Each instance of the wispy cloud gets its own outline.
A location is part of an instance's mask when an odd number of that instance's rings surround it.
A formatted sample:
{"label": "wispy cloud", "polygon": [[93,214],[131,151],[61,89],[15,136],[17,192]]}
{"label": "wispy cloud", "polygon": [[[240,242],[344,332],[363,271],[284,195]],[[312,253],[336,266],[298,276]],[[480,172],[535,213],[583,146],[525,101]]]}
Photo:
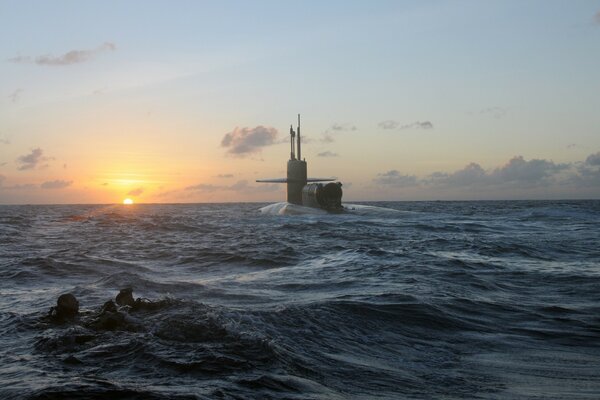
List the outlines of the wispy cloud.
{"label": "wispy cloud", "polygon": [[202,184],[198,184],[190,186],[185,187],[185,190],[188,191],[209,192],[213,192],[222,190],[226,190],[227,187],[225,186],[209,184],[201,183]]}
{"label": "wispy cloud", "polygon": [[58,56],[48,54],[35,57],[25,56],[18,56],[8,59],[9,62],[27,64],[34,64],[44,66],[64,66],[86,62],[92,60],[97,54],[116,50],[116,45],[110,42],[106,42],[101,45],[93,49],[83,50],[73,50]]}
{"label": "wispy cloud", "polygon": [[0,136],[0,144],[4,144],[6,145],[10,144],[10,140],[5,136]]}
{"label": "wispy cloud", "polygon": [[40,148],[35,148],[28,154],[18,157],[17,162],[19,165],[17,170],[26,170],[33,169],[37,168],[41,166],[47,166],[47,164],[42,164],[52,159],[51,157],[47,157],[43,155],[43,150]]}
{"label": "wispy cloud", "polygon": [[4,190],[29,190],[38,189],[39,185],[27,183],[28,184],[17,184],[10,186],[2,186],[0,187]]}
{"label": "wispy cloud", "polygon": [[399,126],[400,125],[398,121],[390,120],[386,120],[378,123],[378,126],[380,129],[389,130],[397,129]]}
{"label": "wispy cloud", "polygon": [[433,129],[433,124],[429,121],[416,121],[412,123],[408,124],[400,124],[400,122],[393,120],[386,120],[378,123],[378,128],[385,130],[396,130],[419,129]]}
{"label": "wispy cloud", "polygon": [[11,93],[8,97],[12,103],[16,103],[18,100],[21,94],[22,92],[23,94],[23,89],[19,88],[16,89],[16,90]]}
{"label": "wispy cloud", "polygon": [[232,178],[235,176],[232,174],[219,174],[214,177],[219,178],[225,179]]}
{"label": "wispy cloud", "polygon": [[139,196],[144,192],[144,188],[143,187],[139,187],[139,188],[134,189],[128,192],[127,195],[135,196]]}
{"label": "wispy cloud", "polygon": [[357,127],[355,125],[348,123],[333,123],[328,129],[323,132],[321,136],[320,141],[324,143],[331,143],[335,142],[335,135],[340,133],[357,131]]}
{"label": "wispy cloud", "polygon": [[594,22],[596,25],[600,25],[600,10],[597,12],[596,13],[594,17]]}
{"label": "wispy cloud", "polygon": [[492,116],[497,119],[500,119],[506,116],[507,112],[506,108],[500,107],[489,107],[479,110],[478,114],[483,115],[487,115]]}
{"label": "wispy cloud", "polygon": [[258,185],[250,185],[247,180],[240,180],[231,185],[218,185],[203,183],[186,187],[184,190],[189,191],[208,193],[223,191],[231,191],[241,193],[251,193],[270,192],[279,190],[280,186],[276,184],[270,185],[266,185],[262,184]]}
{"label": "wispy cloud", "polygon": [[226,133],[221,142],[221,146],[228,148],[227,153],[242,157],[251,154],[257,153],[261,151],[263,147],[269,146],[275,144],[278,132],[275,128],[262,126],[258,126],[254,128],[245,127],[241,128],[236,127],[232,132]]}
{"label": "wispy cloud", "polygon": [[317,156],[320,157],[338,157],[338,154],[330,151],[323,151],[325,152],[318,153]]}
{"label": "wispy cloud", "polygon": [[73,181],[59,180],[56,180],[52,181],[46,181],[39,186],[43,189],[62,189],[68,187],[72,185]]}

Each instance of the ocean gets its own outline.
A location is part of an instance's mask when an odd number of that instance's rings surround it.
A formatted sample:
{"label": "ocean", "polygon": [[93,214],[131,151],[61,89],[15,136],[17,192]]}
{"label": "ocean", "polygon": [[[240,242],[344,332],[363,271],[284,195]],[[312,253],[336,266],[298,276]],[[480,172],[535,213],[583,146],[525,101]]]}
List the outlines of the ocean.
{"label": "ocean", "polygon": [[[331,214],[284,204],[236,204],[0,206],[0,399],[487,399],[600,399],[600,201],[480,201],[476,202],[386,202],[353,204],[345,214]],[[126,322],[105,328],[93,323],[103,304],[125,287],[154,306],[121,312]],[[48,310],[64,292],[77,296],[81,314],[74,320],[61,323],[48,319]]]}

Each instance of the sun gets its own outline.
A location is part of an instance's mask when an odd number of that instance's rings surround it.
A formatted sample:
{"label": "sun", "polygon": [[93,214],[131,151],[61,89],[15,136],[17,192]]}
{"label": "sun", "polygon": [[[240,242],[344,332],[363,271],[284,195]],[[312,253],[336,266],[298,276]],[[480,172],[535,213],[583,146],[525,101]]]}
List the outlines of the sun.
{"label": "sun", "polygon": [[123,200],[123,204],[126,205],[130,205],[134,203],[132,199],[128,198],[127,198]]}

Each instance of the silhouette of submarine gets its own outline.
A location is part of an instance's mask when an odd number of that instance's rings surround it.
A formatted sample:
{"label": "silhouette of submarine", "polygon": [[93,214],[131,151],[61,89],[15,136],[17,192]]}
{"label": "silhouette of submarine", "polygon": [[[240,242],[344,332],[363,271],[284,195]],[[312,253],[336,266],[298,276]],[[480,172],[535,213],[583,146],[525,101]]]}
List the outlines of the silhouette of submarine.
{"label": "silhouette of submarine", "polygon": [[[341,182],[333,182],[336,178],[307,178],[307,163],[301,157],[300,113],[298,115],[298,120],[297,133],[296,133],[290,125],[290,147],[291,145],[290,159],[287,163],[287,177],[275,179],[262,179],[256,180],[256,182],[267,183],[287,183],[287,200],[289,203],[303,206],[323,209],[329,212],[342,212],[344,209],[341,202],[342,194]],[[297,157],[295,152],[296,136],[297,135]],[[321,182],[330,182],[325,184]]]}

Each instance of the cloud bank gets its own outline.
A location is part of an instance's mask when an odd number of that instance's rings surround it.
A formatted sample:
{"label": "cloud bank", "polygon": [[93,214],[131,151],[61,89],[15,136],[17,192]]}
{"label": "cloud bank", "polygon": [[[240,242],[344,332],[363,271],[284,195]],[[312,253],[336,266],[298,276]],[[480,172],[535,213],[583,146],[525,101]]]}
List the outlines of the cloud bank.
{"label": "cloud bank", "polygon": [[588,156],[585,161],[572,163],[556,163],[550,160],[538,159],[527,160],[520,156],[516,156],[500,167],[486,170],[477,163],[471,162],[463,168],[452,172],[435,172],[422,178],[412,175],[406,175],[396,170],[392,170],[377,174],[373,182],[391,187],[416,187],[434,189],[441,189],[456,188],[484,190],[489,189],[530,189],[550,187],[594,187],[600,185],[600,152]]}
{"label": "cloud bank", "polygon": [[228,148],[227,153],[237,156],[243,157],[248,155],[257,153],[261,151],[263,147],[269,146],[275,144],[278,133],[278,131],[272,127],[258,126],[254,128],[245,127],[241,128],[236,127],[232,132],[226,133],[221,142],[221,146]]}
{"label": "cloud bank", "polygon": [[86,62],[92,60],[97,54],[110,51],[116,51],[116,45],[110,42],[106,42],[101,45],[93,49],[85,50],[72,50],[59,56],[47,55],[43,55],[35,57],[25,56],[18,56],[7,60],[10,62],[22,64],[34,64],[42,66],[64,66]]}

